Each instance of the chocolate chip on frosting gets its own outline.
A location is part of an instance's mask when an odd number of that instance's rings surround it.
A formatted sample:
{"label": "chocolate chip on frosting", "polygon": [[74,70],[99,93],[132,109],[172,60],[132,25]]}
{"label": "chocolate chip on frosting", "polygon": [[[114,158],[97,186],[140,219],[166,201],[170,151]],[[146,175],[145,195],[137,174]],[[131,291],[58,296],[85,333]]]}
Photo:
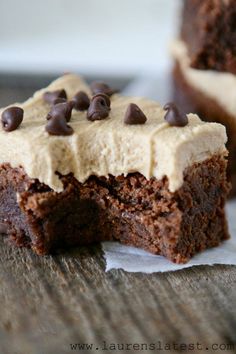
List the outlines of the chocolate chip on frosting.
{"label": "chocolate chip on frosting", "polygon": [[110,99],[108,102],[108,99],[110,98],[103,94],[97,94],[97,95],[93,97],[90,103],[90,105],[87,112],[87,119],[91,121],[100,120],[102,120],[108,117],[109,116],[110,106]]}
{"label": "chocolate chip on frosting", "polygon": [[55,100],[56,100],[60,98],[67,99],[67,95],[65,90],[64,89],[60,89],[60,90],[53,91],[51,92],[49,91],[44,93],[43,97],[44,101],[50,104],[54,104]]}
{"label": "chocolate chip on frosting", "polygon": [[143,124],[148,120],[143,112],[136,104],[133,103],[129,104],[129,105],[125,114],[124,123],[130,125]]}
{"label": "chocolate chip on frosting", "polygon": [[66,120],[64,116],[62,115],[59,115],[52,117],[48,122],[45,128],[46,131],[51,135],[57,135],[66,136],[74,134],[72,133],[74,132],[72,127],[68,125]]}
{"label": "chocolate chip on frosting", "polygon": [[72,101],[68,101],[70,102],[64,102],[56,104],[53,106],[47,116],[47,120],[51,120],[49,119],[59,116],[64,116],[67,122],[70,121],[72,112],[72,110],[74,107],[74,102]]}
{"label": "chocolate chip on frosting", "polygon": [[16,130],[22,122],[24,114],[24,112],[22,108],[15,106],[13,107],[7,108],[7,109],[3,111],[1,118],[2,125],[4,130],[8,132],[10,132]]}
{"label": "chocolate chip on frosting", "polygon": [[55,105],[59,103],[66,103],[67,101],[67,99],[63,98],[58,98],[53,101],[53,105]]}
{"label": "chocolate chip on frosting", "polygon": [[90,104],[90,100],[87,94],[83,91],[80,91],[76,93],[72,100],[74,103],[74,108],[79,111],[83,111],[87,110]]}
{"label": "chocolate chip on frosting", "polygon": [[171,126],[183,127],[187,125],[188,123],[188,117],[184,114],[180,113],[180,112],[177,107],[174,103],[168,103],[164,106],[164,110],[166,110],[167,111],[164,117],[164,118],[168,123]]}
{"label": "chocolate chip on frosting", "polygon": [[91,83],[90,87],[92,91],[93,95],[95,95],[101,93],[105,94],[109,96],[111,96],[116,92],[118,91],[111,89],[109,85],[108,85],[103,82],[95,81]]}
{"label": "chocolate chip on frosting", "polygon": [[111,105],[111,101],[109,96],[105,94],[101,93],[94,95],[92,98],[93,101],[96,97],[103,97],[105,100],[108,107],[109,109]]}

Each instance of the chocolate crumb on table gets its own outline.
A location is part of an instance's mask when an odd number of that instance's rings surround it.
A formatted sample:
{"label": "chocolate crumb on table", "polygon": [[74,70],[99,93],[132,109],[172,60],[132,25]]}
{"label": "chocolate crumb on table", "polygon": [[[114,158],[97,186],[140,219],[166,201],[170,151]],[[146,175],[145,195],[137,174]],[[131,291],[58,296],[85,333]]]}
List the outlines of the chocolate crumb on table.
{"label": "chocolate crumb on table", "polygon": [[[216,246],[229,237],[224,207],[229,188],[225,172],[227,163],[226,136],[224,127],[219,124],[202,122],[195,114],[182,115],[177,107],[170,104],[163,109],[158,103],[143,98],[125,97],[118,94],[111,95],[107,101],[104,92],[96,93],[77,76],[70,74],[58,79],[45,89],[38,91],[35,95],[20,106],[24,111],[24,129],[20,127],[12,132],[6,132],[0,127],[0,146],[2,153],[0,157],[0,225],[5,238],[18,246],[30,247],[35,253],[42,255],[54,252],[57,248],[75,247],[105,240],[117,240],[124,244],[140,247],[154,254],[160,254],[177,263],[187,262],[193,255],[209,247]],[[76,110],[73,104],[69,125],[66,118],[66,110],[57,108],[58,104],[50,107],[43,97],[45,92],[54,92],[63,88],[70,103],[77,92],[84,92],[90,100],[88,110]],[[73,130],[72,134],[64,134],[69,128]],[[171,119],[163,119],[168,114]],[[46,119],[50,110],[49,120]]]}

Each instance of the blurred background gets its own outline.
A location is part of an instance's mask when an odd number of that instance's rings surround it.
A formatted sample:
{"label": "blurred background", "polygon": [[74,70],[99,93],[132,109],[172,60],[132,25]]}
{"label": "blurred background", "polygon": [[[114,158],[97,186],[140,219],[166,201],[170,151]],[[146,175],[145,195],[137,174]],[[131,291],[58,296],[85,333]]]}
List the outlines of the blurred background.
{"label": "blurred background", "polygon": [[5,104],[11,94],[16,99],[23,99],[33,90],[45,85],[53,78],[64,72],[71,71],[81,73],[87,80],[103,79],[122,88],[126,88],[127,93],[145,94],[161,100],[167,93],[160,95],[153,94],[154,90],[148,87],[165,78],[170,67],[170,62],[168,54],[168,44],[175,35],[179,14],[179,0],[46,0],[38,1],[34,0],[0,0],[0,6],[1,19],[0,24],[0,105]]}

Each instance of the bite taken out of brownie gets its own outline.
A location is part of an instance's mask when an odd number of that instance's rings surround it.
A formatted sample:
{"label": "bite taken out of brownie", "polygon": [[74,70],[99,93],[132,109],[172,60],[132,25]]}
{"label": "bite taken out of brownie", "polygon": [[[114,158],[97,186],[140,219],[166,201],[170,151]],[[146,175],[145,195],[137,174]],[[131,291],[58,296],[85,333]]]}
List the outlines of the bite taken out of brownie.
{"label": "bite taken out of brownie", "polygon": [[207,248],[216,246],[229,237],[224,208],[229,186],[226,177],[227,156],[225,128],[221,124],[203,122],[194,114],[186,115],[181,113],[176,106],[170,103],[163,108],[158,103],[143,98],[131,97],[124,97],[116,93],[103,83],[93,83],[90,89],[77,75],[68,74],[52,83],[49,87],[38,92],[30,99],[21,105],[18,104],[1,110],[0,147],[2,153],[0,159],[0,228],[6,240],[11,241],[16,245],[29,247],[36,253],[40,255],[51,253],[56,250],[103,241],[116,240],[124,244],[140,247],[154,254],[160,254],[177,263],[185,263],[195,254]]}
{"label": "bite taken out of brownie", "polygon": [[175,194],[169,191],[167,177],[160,180],[153,178],[148,180],[139,173],[130,174],[126,177],[122,176],[108,178],[92,176],[84,183],[80,183],[71,175],[62,177],[64,188],[63,192],[57,194],[37,181],[29,178],[22,168],[12,168],[8,165],[1,165],[0,178],[1,192],[0,219],[10,240],[16,245],[30,247],[39,255],[47,254],[58,248],[62,249],[66,247],[85,245],[101,241],[117,240],[124,244],[140,247],[155,254],[160,254],[177,263],[185,263],[195,254],[207,248],[216,246],[229,237],[224,209],[224,198],[228,191],[228,184],[225,178],[226,159],[220,155],[216,155],[210,159],[186,169],[182,187]]}
{"label": "bite taken out of brownie", "polygon": [[213,70],[229,72],[236,75],[236,4],[235,0],[183,0],[183,6],[181,34],[181,38],[185,43],[188,49],[188,53],[190,60],[190,65],[194,68],[204,70]]}

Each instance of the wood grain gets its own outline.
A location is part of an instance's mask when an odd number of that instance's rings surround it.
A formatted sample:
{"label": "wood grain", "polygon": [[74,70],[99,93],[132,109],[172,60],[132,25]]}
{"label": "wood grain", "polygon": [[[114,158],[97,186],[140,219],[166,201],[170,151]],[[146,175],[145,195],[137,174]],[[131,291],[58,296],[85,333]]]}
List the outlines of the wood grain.
{"label": "wood grain", "polygon": [[0,246],[0,279],[1,283],[0,294],[1,313],[0,322],[0,335],[1,353],[59,353],[70,352],[70,343],[93,343],[97,346],[101,345],[103,340],[116,343],[154,343],[159,341],[183,343],[196,342],[209,346],[213,343],[234,343],[236,347],[236,268],[231,266],[198,267],[186,270],[161,274],[153,274],[127,273],[118,269],[105,273],[105,265],[100,246],[79,249],[55,256],[39,257],[26,249],[17,249],[4,243],[1,237]]}

